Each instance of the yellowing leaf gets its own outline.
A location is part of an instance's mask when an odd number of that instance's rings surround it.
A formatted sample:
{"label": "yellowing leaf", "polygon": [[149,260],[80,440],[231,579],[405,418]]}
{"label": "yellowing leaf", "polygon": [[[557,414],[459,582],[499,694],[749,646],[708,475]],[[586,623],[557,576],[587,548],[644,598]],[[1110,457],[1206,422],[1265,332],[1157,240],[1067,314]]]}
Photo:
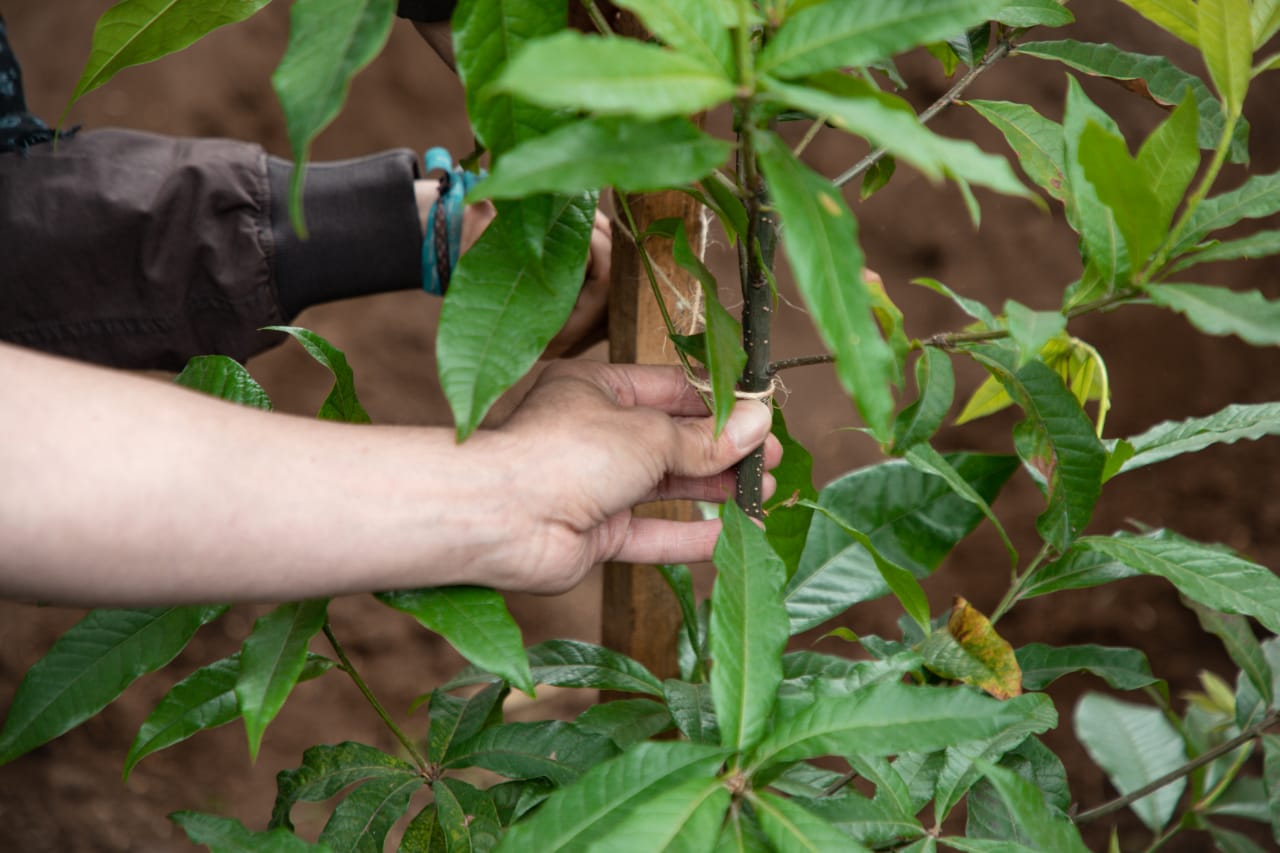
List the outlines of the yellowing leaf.
{"label": "yellowing leaf", "polygon": [[[1090,345],[1079,339],[1063,333],[1048,341],[1040,351],[1040,359],[1060,376],[1068,389],[1083,406],[1090,401],[1098,402],[1098,410],[1095,421],[1097,435],[1102,434],[1107,414],[1111,405],[1108,373],[1100,354]],[[957,425],[988,416],[1009,407],[1013,402],[996,377],[988,377],[971,396],[955,421]]]}
{"label": "yellowing leaf", "polygon": [[975,609],[962,597],[957,597],[945,631],[935,632],[922,643],[919,649],[928,668],[939,675],[976,686],[998,699],[1008,699],[1022,694],[1022,673],[1011,645],[998,634],[985,615]]}

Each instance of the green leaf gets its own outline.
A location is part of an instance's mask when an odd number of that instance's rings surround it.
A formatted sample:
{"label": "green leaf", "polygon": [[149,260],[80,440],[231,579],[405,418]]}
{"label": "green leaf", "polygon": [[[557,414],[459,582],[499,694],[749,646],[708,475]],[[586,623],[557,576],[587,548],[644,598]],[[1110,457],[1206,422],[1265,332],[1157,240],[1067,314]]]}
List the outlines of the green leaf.
{"label": "green leaf", "polygon": [[459,77],[465,88],[467,110],[479,142],[500,160],[504,153],[517,145],[565,123],[567,117],[517,100],[510,95],[495,93],[489,85],[500,77],[513,56],[529,42],[555,33],[566,26],[568,0],[460,0],[451,19]]}
{"label": "green leaf", "polygon": [[758,135],[760,161],[785,230],[787,251],[798,287],[825,344],[836,355],[836,369],[842,385],[852,396],[865,423],[879,439],[887,439],[893,407],[892,387],[900,382],[895,359],[872,314],[870,297],[862,280],[863,256],[857,241],[857,224],[839,192],[827,181],[804,166],[781,139],[769,132]]}
{"label": "green leaf", "polygon": [[1075,397],[1066,387],[1058,374],[1041,362],[1035,361],[1015,370],[1010,356],[1002,351],[990,348],[973,354],[1001,383],[1027,416],[1025,423],[1043,442],[1043,452],[1026,461],[1044,476],[1049,484],[1048,506],[1037,520],[1037,529],[1044,540],[1063,552],[1088,523],[1099,495],[1106,451],[1098,440],[1092,424]]}
{"label": "green leaf", "polygon": [[[527,651],[529,666],[534,684],[545,684],[563,687],[593,688],[613,691],[643,693],[660,696],[662,691],[661,682],[642,665],[629,657],[604,647],[582,641],[552,639],[530,647]],[[496,680],[498,676],[478,670],[473,673],[465,672],[450,681],[450,688]]]}
{"label": "green leaf", "polygon": [[704,338],[705,357],[703,361],[710,373],[716,436],[720,432],[728,418],[736,401],[734,389],[746,363],[746,355],[742,346],[742,326],[719,302],[717,282],[711,272],[689,244],[684,221],[678,218],[661,219],[650,226],[649,233],[672,238],[672,255],[677,264],[700,282],[704,296],[705,329]]}
{"label": "green leaf", "polygon": [[651,853],[657,849],[671,853],[701,853],[713,849],[729,808],[731,795],[724,782],[717,778],[694,777],[677,784],[646,800],[642,806],[630,810],[613,826],[600,836],[591,849],[607,850],[611,853]]}
{"label": "green leaf", "polygon": [[723,70],[708,66],[696,58],[631,39],[587,36],[571,30],[532,42],[516,54],[493,85],[494,91],[508,93],[540,106],[653,119],[671,116],[684,116],[710,108],[735,96],[735,83]]}
{"label": "green leaf", "polygon": [[791,15],[758,56],[757,69],[761,73],[790,78],[839,67],[864,66],[921,44],[942,40],[989,20],[1008,4],[1008,0],[868,0],[858,3],[823,3]]}
{"label": "green leaf", "polygon": [[192,843],[206,846],[214,853],[296,853],[329,853],[333,849],[324,843],[312,844],[294,835],[286,829],[278,828],[263,832],[254,832],[247,829],[237,819],[189,811],[179,811],[169,814],[169,819],[180,826]]}
{"label": "green leaf", "polygon": [[868,849],[834,827],[825,820],[792,801],[772,795],[765,791],[759,791],[750,796],[750,801],[762,829],[776,849],[788,851],[808,851],[812,853],[823,853],[838,850],[854,853],[867,853]]}
{"label": "green leaf", "polygon": [[978,507],[985,517],[995,528],[1003,543],[1010,558],[1011,565],[1016,567],[1019,558],[1018,553],[1002,524],[994,513],[986,499],[974,489],[944,456],[927,443],[921,443],[913,446],[907,451],[904,457],[916,470],[942,478],[958,496]]}
{"label": "green leaf", "polygon": [[1192,91],[1188,89],[1179,105],[1150,135],[1138,150],[1137,164],[1153,193],[1158,205],[1151,214],[1166,230],[1171,225],[1174,213],[1196,173],[1200,162],[1199,148],[1197,142],[1199,118]]}
{"label": "green leaf", "polygon": [[1086,672],[1101,678],[1110,686],[1122,690],[1133,690],[1160,682],[1152,673],[1145,654],[1138,649],[1109,647],[1092,644],[1058,647],[1037,643],[1030,643],[1016,650],[1017,659],[1022,671],[1022,684],[1028,690],[1042,690],[1061,677],[1076,672]]}
{"label": "green leaf", "polygon": [[434,802],[421,809],[407,826],[397,849],[397,853],[448,853],[444,829]]}
{"label": "green leaf", "polygon": [[673,722],[671,715],[664,704],[646,699],[615,700],[592,706],[582,713],[573,723],[584,732],[606,736],[620,748],[624,750],[672,728]]}
{"label": "green leaf", "polygon": [[358,853],[382,853],[385,837],[391,826],[406,812],[412,793],[426,783],[419,774],[406,777],[385,776],[368,780],[360,784],[336,806],[319,837],[319,841],[336,850]]}
{"label": "green leaf", "polygon": [[927,442],[945,421],[953,400],[955,387],[954,374],[949,355],[936,347],[925,346],[915,366],[916,383],[919,395],[917,400],[903,409],[896,417],[893,428],[893,450],[895,454],[901,454],[922,442]]}
{"label": "green leaf", "polygon": [[199,628],[226,612],[226,606],[189,606],[151,609],[100,609],[91,611],[55,642],[48,652],[28,670],[12,699],[0,735],[0,764],[4,764],[74,728],[110,704],[136,679],[167,664],[184,648]]}
{"label": "green leaf", "polygon": [[1066,203],[1069,197],[1065,168],[1065,146],[1062,125],[1045,118],[1029,105],[1001,101],[969,100],[964,102],[999,130],[1015,153],[1023,170],[1031,180],[1055,198]]}
{"label": "green leaf", "polygon": [[1080,541],[1081,547],[1106,555],[1142,573],[1164,577],[1190,599],[1227,613],[1252,616],[1273,632],[1280,632],[1280,580],[1268,569],[1245,559],[1219,546],[1204,545],[1170,534],[1159,537],[1140,536],[1120,533],[1112,537],[1089,537]]}
{"label": "green leaf", "polygon": [[727,501],[722,512],[723,527],[713,557],[718,572],[711,600],[711,652],[714,663],[710,683],[723,746],[735,752],[749,749],[763,737],[782,672],[780,657],[788,639],[787,616],[780,597],[786,578],[785,566],[769,546],[764,533],[735,503]]}
{"label": "green leaf", "polygon": [[272,83],[284,111],[286,127],[296,166],[292,174],[290,189],[290,218],[299,233],[306,236],[302,202],[304,164],[309,158],[312,140],[339,114],[353,77],[380,53],[390,33],[396,10],[395,0],[299,0],[291,8],[289,40],[284,56],[272,76]]}
{"label": "green leaf", "polygon": [[[1225,129],[1226,120],[1220,103],[1203,81],[1179,68],[1164,56],[1152,56],[1124,51],[1112,45],[1063,40],[1050,42],[1030,42],[1018,45],[1016,54],[1058,61],[1087,74],[1134,82],[1132,87],[1162,106],[1171,107],[1181,104],[1190,92],[1194,96],[1199,114],[1197,138],[1200,148],[1211,151],[1216,147]],[[1231,162],[1248,163],[1248,124],[1241,119],[1233,131],[1228,157]],[[1194,16],[1195,7],[1186,0]]]}
{"label": "green leaf", "polygon": [[1122,473],[1166,460],[1187,453],[1196,452],[1217,444],[1230,444],[1242,439],[1253,440],[1270,435],[1280,435],[1280,403],[1261,403],[1257,404],[1233,404],[1209,416],[1178,421],[1165,421],[1138,435],[1127,439],[1133,453],[1121,463],[1117,473]]}
{"label": "green leaf", "polygon": [[321,630],[327,618],[327,598],[309,601],[285,603],[256,620],[252,633],[244,642],[240,656],[240,673],[235,685],[235,693],[248,738],[250,755],[255,761],[265,728],[277,714],[301,676],[307,659],[307,647],[312,637]]}
{"label": "green leaf", "polygon": [[893,156],[886,154],[877,159],[865,172],[859,190],[859,200],[864,201],[888,184],[896,170],[896,160]]}
{"label": "green leaf", "polygon": [[748,228],[746,211],[743,202],[735,193],[731,185],[713,175],[699,184],[706,193],[708,204],[716,213],[733,244],[739,236],[746,234]]}
{"label": "green leaf", "polygon": [[502,678],[529,695],[533,695],[535,683],[532,677],[520,630],[508,610],[501,594],[493,590],[476,587],[445,587],[377,593],[377,599],[387,605],[410,615],[429,630],[441,635],[468,661]]}
{"label": "green leaf", "polygon": [[[695,660],[700,655],[699,626],[696,597],[693,584],[693,578],[688,566],[681,564],[663,564],[655,566],[676,598],[681,611],[683,645],[687,645],[689,651]],[[692,677],[692,670],[701,668],[699,662],[689,668],[688,676]],[[683,674],[684,663],[682,659],[681,664]]]}
{"label": "green leaf", "polygon": [[1280,844],[1280,735],[1264,734],[1261,738],[1264,754],[1264,779],[1268,800],[1268,806],[1274,839]]}
{"label": "green leaf", "polygon": [[[1035,737],[1029,737],[1016,749],[1009,752],[996,765],[1011,771],[1037,788],[1048,812],[1052,814],[1065,815],[1071,804],[1071,795],[1064,766],[1059,758]],[[1001,839],[1024,845],[1035,849],[1036,845],[1031,836],[1018,826],[1018,819],[991,782],[984,778],[976,782],[966,796],[966,834],[973,839]]]}
{"label": "green leaf", "polygon": [[[846,789],[836,796],[822,796],[819,790],[815,796],[792,796],[789,802],[867,847],[883,849],[925,836],[927,832],[919,820],[903,812],[887,797],[881,797],[877,787],[877,797],[873,800]],[[843,845],[835,849],[849,849]]]}
{"label": "green leaf", "polygon": [[1258,232],[1240,239],[1223,242],[1211,241],[1182,256],[1168,268],[1169,273],[1176,272],[1201,264],[1244,259],[1254,259],[1280,254],[1280,230],[1267,230]]}
{"label": "green leaf", "polygon": [[1032,736],[1057,728],[1058,718],[1052,701],[1045,694],[1030,694],[1008,700],[1009,709],[1022,708],[1023,715],[1004,726],[991,736],[949,747],[934,784],[935,813],[945,816],[982,776],[985,764],[999,760],[1008,753],[1024,744]]}
{"label": "green leaf", "polygon": [[1252,76],[1255,77],[1265,72],[1280,69],[1280,52],[1269,56],[1258,62],[1251,71]]}
{"label": "green leaf", "polygon": [[651,190],[698,181],[726,160],[733,146],[704,133],[685,118],[671,118],[656,122],[643,122],[628,118],[605,117],[584,119],[523,142],[508,153],[468,196],[469,202],[485,198],[516,198],[540,192],[573,193],[609,186],[628,192]]}
{"label": "green leaf", "polygon": [[615,5],[634,12],[648,31],[676,50],[697,59],[704,65],[722,70],[728,77],[735,78],[736,67],[730,29],[725,26],[710,5],[702,0],[620,0]]}
{"label": "green leaf", "polygon": [[232,3],[211,3],[198,0],[121,0],[105,12],[95,25],[89,58],[63,113],[63,119],[72,105],[86,94],[104,84],[123,68],[150,62],[186,47],[220,26],[248,19],[270,0],[244,0]]}
{"label": "green leaf", "polygon": [[1198,46],[1198,34],[1199,24],[1195,0],[1120,0],[1127,5],[1163,29],[1193,46]]}
{"label": "green leaf", "polygon": [[1053,27],[1062,26],[1072,23],[1076,17],[1058,0],[1015,0],[994,14],[993,20],[1008,26],[1022,28],[1036,26],[1048,26]]}
{"label": "green leaf", "polygon": [[568,785],[593,766],[617,754],[617,747],[606,737],[581,731],[572,724],[558,720],[532,723],[512,723],[486,728],[469,740],[455,745],[450,758],[445,764],[446,768],[481,767],[512,779],[546,778],[558,785]]}
{"label": "green leaf", "polygon": [[1261,646],[1248,620],[1241,616],[1224,614],[1194,602],[1190,602],[1191,609],[1195,612],[1202,628],[1220,639],[1232,660],[1240,669],[1241,675],[1247,678],[1256,690],[1264,705],[1269,708],[1274,700],[1272,671]]}
{"label": "green leaf", "polygon": [[1266,217],[1280,211],[1280,172],[1263,175],[1251,175],[1238,188],[1204,200],[1191,214],[1186,227],[1174,250],[1179,253],[1198,243],[1210,232],[1226,228],[1244,219]]}
{"label": "green leaf", "polygon": [[486,853],[495,847],[502,835],[502,828],[494,801],[489,792],[480,790],[463,781],[449,778],[441,778],[432,785],[440,825],[445,836],[447,850],[469,853]]}
{"label": "green leaf", "polygon": [[819,81],[833,91],[768,81],[768,91],[790,106],[812,114],[824,116],[835,126],[867,138],[875,145],[886,149],[900,161],[911,164],[934,181],[946,176],[1015,196],[1033,197],[1029,190],[1020,182],[1005,159],[984,152],[971,142],[943,137],[927,129],[903,99],[882,92],[865,81],[843,75],[829,75]]}
{"label": "green leaf", "polygon": [[320,802],[334,796],[349,785],[367,779],[387,779],[395,781],[421,780],[415,768],[406,762],[368,746],[353,742],[346,742],[335,745],[322,745],[311,747],[304,752],[302,763],[297,769],[281,771],[277,776],[277,794],[269,826],[291,829],[290,811],[297,802]]}
{"label": "green leaf", "polygon": [[754,818],[740,810],[731,810],[727,817],[714,853],[773,853],[773,848]]}
{"label": "green leaf", "polygon": [[1199,41],[1202,55],[1228,115],[1235,117],[1241,114],[1251,75],[1251,61],[1254,47],[1250,20],[1251,12],[1249,0],[1198,0],[1197,4]]}
{"label": "green leaf", "polygon": [[990,329],[997,328],[998,324],[994,316],[988,308],[980,302],[961,296],[939,281],[929,278],[916,278],[911,281],[912,284],[922,286],[949,299],[958,308],[969,316],[976,320],[985,328]]}
{"label": "green leaf", "polygon": [[1108,555],[1082,548],[1077,544],[1059,559],[1042,566],[1024,586],[1020,598],[1030,598],[1068,589],[1084,589],[1135,576],[1140,573]]}
{"label": "green leaf", "polygon": [[1167,209],[1168,216],[1142,168],[1130,157],[1124,138],[1118,134],[1088,120],[1078,141],[1077,154],[1085,176],[1102,202],[1109,208],[1126,243],[1129,258],[1135,267],[1140,267],[1163,240],[1168,231],[1172,208]]}
{"label": "green leaf", "polygon": [[868,536],[844,522],[840,517],[825,507],[811,501],[810,506],[817,512],[840,527],[842,531],[865,549],[870,555],[885,584],[903,606],[905,612],[925,632],[929,632],[931,620],[927,596],[911,571],[893,562],[882,555]]}
{"label": "green leaf", "polygon": [[1280,345],[1280,300],[1270,302],[1258,291],[1237,292],[1225,288],[1193,284],[1160,284],[1147,287],[1147,292],[1153,303],[1184,315],[1191,324],[1204,333],[1219,336],[1234,335],[1256,346],[1269,346]]}
{"label": "green leaf", "polygon": [[1101,295],[1109,294],[1115,286],[1127,283],[1130,276],[1131,266],[1124,240],[1113,212],[1100,198],[1094,184],[1088,179],[1080,154],[1083,135],[1090,122],[1114,133],[1119,132],[1113,120],[1087,97],[1074,77],[1069,76],[1067,98],[1063,121],[1066,159],[1064,165],[1068,183],[1069,203],[1066,209],[1068,223],[1082,238],[1082,255],[1087,272],[1092,268],[1100,280]]}
{"label": "green leaf", "polygon": [[806,703],[816,698],[832,696],[849,696],[870,685],[886,681],[901,680],[902,676],[921,667],[923,659],[913,650],[882,660],[850,660],[846,658],[803,651],[785,654],[782,659],[784,680],[780,686],[778,700],[780,705],[792,701]]}
{"label": "green leaf", "polygon": [[1251,30],[1253,37],[1253,49],[1257,50],[1266,44],[1280,29],[1280,2],[1276,0],[1256,0],[1252,3],[1251,24]]}
{"label": "green leaf", "polygon": [[265,330],[284,332],[295,338],[314,359],[329,370],[334,377],[334,384],[317,414],[318,418],[351,423],[370,423],[370,418],[358,400],[354,385],[354,376],[343,352],[312,331],[298,327],[284,326],[266,326]]}
{"label": "green leaf", "polygon": [[[1270,704],[1264,699],[1262,693],[1247,676],[1242,673],[1237,676],[1237,686],[1234,700],[1235,712],[1235,721],[1238,728],[1243,729],[1259,722],[1270,708]],[[1280,696],[1280,637],[1271,637],[1261,642],[1262,652],[1267,664],[1271,680],[1269,691],[1272,696]]]}
{"label": "green leaf", "polygon": [[452,696],[439,689],[431,691],[429,709],[428,758],[435,763],[442,763],[451,757],[454,745],[467,740],[481,731],[486,725],[501,723],[502,719],[501,703],[509,691],[504,682],[491,685],[466,698]]}
{"label": "green leaf", "polygon": [[[933,571],[957,543],[971,532],[983,518],[982,510],[958,495],[943,479],[919,472],[906,462],[889,462],[852,472],[823,488],[818,503],[836,513],[847,526],[866,534],[882,556],[922,577]],[[820,515],[813,520],[800,566],[785,589],[792,634],[809,629],[855,604],[885,594],[888,590],[871,554],[837,524]],[[945,458],[984,500],[991,501],[1018,466],[1014,457],[959,454]]]}
{"label": "green leaf", "polygon": [[[1075,712],[1075,733],[1093,759],[1107,774],[1112,783],[1121,794],[1127,794],[1180,767],[1188,759],[1183,741],[1158,708],[1132,704],[1091,692],[1080,700]],[[1159,832],[1172,816],[1185,786],[1185,779],[1178,780],[1135,802],[1130,807],[1152,832]]]}
{"label": "green leaf", "polygon": [[496,203],[497,216],[455,267],[442,309],[436,347],[441,383],[453,412],[460,440],[472,433],[498,396],[526,374],[567,319],[580,293],[587,261],[596,198],[589,194],[577,197],[545,196]]}
{"label": "green leaf", "polygon": [[773,420],[772,432],[782,446],[784,458],[772,471],[777,486],[774,496],[764,503],[766,534],[770,546],[786,565],[788,580],[797,570],[814,511],[800,501],[817,499],[818,494],[813,484],[813,459],[810,453],[788,433],[781,406],[775,403],[772,408]]}
{"label": "green leaf", "polygon": [[[241,670],[240,657],[238,653],[203,667],[175,684],[144,721],[125,759],[123,776],[126,781],[133,767],[144,757],[185,740],[200,731],[211,729],[230,723],[240,716],[235,689]],[[308,653],[299,682],[317,678],[334,666],[334,662],[322,656]]]}
{"label": "green leaf", "polygon": [[1213,840],[1216,850],[1222,853],[1265,853],[1264,849],[1252,841],[1249,837],[1226,828],[1210,824],[1208,830]]}
{"label": "green leaf", "polygon": [[[998,634],[986,616],[971,606],[964,598],[957,596],[945,630],[938,630],[928,635],[918,647],[926,666],[935,673],[945,678],[973,685],[999,699],[1007,699],[1022,694],[1022,674],[1012,646]],[[926,621],[921,627],[928,630]]]}
{"label": "green leaf", "polygon": [[184,368],[173,380],[177,384],[221,399],[264,410],[271,410],[272,406],[267,393],[252,377],[244,366],[227,356],[215,355],[196,356],[188,361]]}
{"label": "green leaf", "polygon": [[664,683],[664,697],[673,720],[682,734],[692,742],[702,744],[719,744],[721,737],[710,683],[693,683],[669,678]]}
{"label": "green leaf", "polygon": [[1035,844],[1035,849],[1050,850],[1062,853],[1089,853],[1074,824],[1061,812],[1048,806],[1041,791],[1036,785],[1012,771],[989,763],[982,771],[1003,800],[1018,828]]}
{"label": "green leaf", "polygon": [[618,824],[620,820],[662,792],[679,786],[689,780],[703,780],[715,774],[727,755],[717,747],[681,742],[649,742],[639,744],[617,758],[591,768],[578,782],[553,794],[532,817],[512,826],[497,849],[501,851],[567,850],[582,849]]}
{"label": "green leaf", "polygon": [[1060,335],[1066,329],[1066,318],[1061,311],[1035,311],[1013,300],[1006,300],[1004,308],[1010,339],[1018,346],[1018,368],[1022,367],[1038,355],[1050,340]]}
{"label": "green leaf", "polygon": [[985,739],[1014,723],[1029,717],[1037,710],[1021,700],[1000,702],[971,690],[912,686],[886,681],[849,696],[818,698],[799,714],[774,726],[750,758],[752,770],[815,756],[833,754],[873,757],[909,752],[931,752],[968,741]]}

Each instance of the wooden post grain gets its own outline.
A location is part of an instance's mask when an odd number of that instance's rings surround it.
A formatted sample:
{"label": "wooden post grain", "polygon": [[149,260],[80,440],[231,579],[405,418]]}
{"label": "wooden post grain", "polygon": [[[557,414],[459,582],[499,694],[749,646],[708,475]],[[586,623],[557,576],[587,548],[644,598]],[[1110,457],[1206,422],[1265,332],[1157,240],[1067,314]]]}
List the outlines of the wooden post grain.
{"label": "wooden post grain", "polygon": [[[605,565],[601,636],[604,645],[638,660],[660,679],[678,677],[677,638],[681,618],[678,603],[659,573],[652,566],[617,562]],[[610,360],[615,363],[667,364],[679,361],[670,341],[636,244],[627,232],[624,218],[614,217],[609,320]],[[665,304],[678,331],[689,332],[700,316],[699,284],[673,262],[670,240],[651,240],[646,246],[662,289]],[[672,217],[683,219],[691,246],[701,246],[705,227],[699,204],[683,193],[670,191],[627,196],[627,201],[640,233],[656,220]],[[635,17],[603,2],[598,5],[610,28],[620,35],[643,38],[647,35]],[[640,507],[636,515],[692,521],[696,510],[689,501],[670,501]],[[594,24],[576,4],[570,6],[570,25],[592,32]]]}

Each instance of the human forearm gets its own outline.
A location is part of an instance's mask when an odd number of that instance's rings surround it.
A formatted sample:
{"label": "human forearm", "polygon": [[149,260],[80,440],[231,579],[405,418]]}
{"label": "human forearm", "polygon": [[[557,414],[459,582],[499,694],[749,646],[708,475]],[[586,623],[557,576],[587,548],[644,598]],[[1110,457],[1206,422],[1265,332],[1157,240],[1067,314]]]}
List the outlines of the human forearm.
{"label": "human forearm", "polygon": [[504,492],[484,435],[458,447],[448,430],[347,426],[243,409],[146,379],[79,365],[0,345],[0,361],[8,378],[0,394],[0,467],[8,481],[0,496],[0,586],[8,596],[93,605],[291,599],[386,588],[465,582],[479,555],[499,549],[509,529],[493,524],[491,498]]}

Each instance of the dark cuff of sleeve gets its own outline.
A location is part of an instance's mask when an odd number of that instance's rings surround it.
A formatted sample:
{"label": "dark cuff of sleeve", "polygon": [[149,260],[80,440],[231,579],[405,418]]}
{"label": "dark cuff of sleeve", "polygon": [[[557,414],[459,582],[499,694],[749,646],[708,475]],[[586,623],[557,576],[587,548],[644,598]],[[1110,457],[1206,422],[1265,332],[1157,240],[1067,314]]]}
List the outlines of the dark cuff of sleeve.
{"label": "dark cuff of sleeve", "polygon": [[422,232],[412,182],[422,175],[416,154],[406,148],[362,158],[307,166],[303,200],[308,239],[300,240],[290,221],[288,209],[289,185],[294,169],[292,162],[273,157],[267,162],[271,196],[271,227],[275,250],[275,275],[281,306],[289,319],[311,305],[369,294],[421,287]]}
{"label": "dark cuff of sleeve", "polygon": [[420,22],[441,22],[450,20],[451,16],[456,5],[456,0],[399,0],[397,14],[401,17]]}

